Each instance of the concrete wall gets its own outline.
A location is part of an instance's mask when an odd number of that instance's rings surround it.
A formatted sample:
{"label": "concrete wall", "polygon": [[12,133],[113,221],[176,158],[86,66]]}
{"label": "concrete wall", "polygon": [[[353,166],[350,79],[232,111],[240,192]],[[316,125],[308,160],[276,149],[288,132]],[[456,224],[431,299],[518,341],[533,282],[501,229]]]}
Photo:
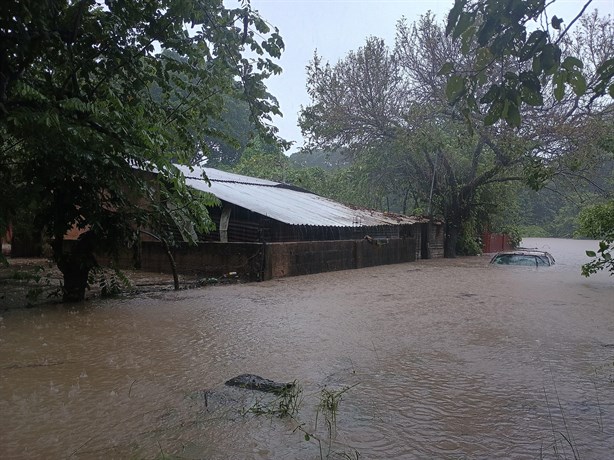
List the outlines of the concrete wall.
{"label": "concrete wall", "polygon": [[444,251],[445,229],[443,224],[437,224],[431,226],[430,231],[430,239],[429,237],[430,246],[431,258],[444,258]]}
{"label": "concrete wall", "polygon": [[[179,273],[188,275],[209,276],[218,277],[231,272],[238,272],[244,279],[255,280],[260,280],[263,264],[263,245],[259,243],[231,243],[207,242],[192,246],[185,244],[171,249]],[[136,256],[135,251],[126,251],[120,258],[119,263],[121,268],[132,268],[139,265],[140,270],[162,273],[172,273],[171,265],[167,254],[162,244],[158,242],[143,241],[140,246],[140,257]]]}
{"label": "concrete wall", "polygon": [[[416,259],[427,258],[444,258],[444,241],[445,237],[444,228],[444,223],[439,223],[425,224],[420,224],[416,225]],[[426,234],[427,242],[426,254],[424,253],[422,245],[422,239],[425,235],[422,233],[424,228],[428,229]]]}
{"label": "concrete wall", "polygon": [[[234,271],[243,279],[260,280],[374,266],[415,261],[415,238],[383,240],[379,245],[362,240],[275,243],[225,243],[213,242],[201,243],[197,246],[183,246],[172,250],[178,272],[183,274],[218,277]],[[172,273],[168,257],[162,245],[154,242],[143,242],[141,245],[140,268],[145,271]],[[130,268],[135,266],[134,253],[128,251],[120,257],[119,264],[121,268]]]}
{"label": "concrete wall", "polygon": [[378,245],[369,243],[365,240],[324,241],[308,242],[272,243],[266,245],[266,264],[265,279],[325,272],[415,261],[415,239],[406,239],[391,239]]}

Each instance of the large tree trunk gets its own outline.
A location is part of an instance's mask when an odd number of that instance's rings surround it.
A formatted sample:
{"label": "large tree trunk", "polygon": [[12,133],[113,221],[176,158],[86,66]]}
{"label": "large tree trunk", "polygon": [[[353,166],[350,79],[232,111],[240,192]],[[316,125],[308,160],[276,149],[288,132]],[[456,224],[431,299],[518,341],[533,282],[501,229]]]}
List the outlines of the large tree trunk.
{"label": "large tree trunk", "polygon": [[98,265],[93,250],[94,247],[93,242],[94,236],[87,232],[72,244],[69,253],[64,246],[63,237],[56,237],[52,245],[55,260],[59,269],[63,275],[63,301],[68,303],[77,302],[84,300],[90,270]]}
{"label": "large tree trunk", "polygon": [[445,226],[446,230],[445,232],[444,249],[444,258],[455,258],[460,226],[453,222],[446,222]]}
{"label": "large tree trunk", "polygon": [[89,271],[93,267],[83,263],[83,260],[70,254],[65,260],[64,269],[62,270],[64,282],[63,291],[63,302],[79,302],[84,300],[85,292],[87,288]]}

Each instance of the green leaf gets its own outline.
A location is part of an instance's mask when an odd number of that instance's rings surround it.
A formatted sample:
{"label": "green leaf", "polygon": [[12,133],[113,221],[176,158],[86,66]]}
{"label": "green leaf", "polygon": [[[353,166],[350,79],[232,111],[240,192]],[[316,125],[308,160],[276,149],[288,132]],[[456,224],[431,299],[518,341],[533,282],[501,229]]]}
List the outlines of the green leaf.
{"label": "green leaf", "polygon": [[518,80],[518,76],[516,73],[509,71],[505,73],[504,78],[509,81],[514,82]]}
{"label": "green leaf", "polygon": [[537,75],[541,75],[543,69],[541,63],[541,55],[537,55],[533,58],[532,65],[532,71]]}
{"label": "green leaf", "polygon": [[572,56],[567,56],[561,65],[564,68],[568,70],[573,70],[574,67],[578,67],[578,68],[582,69],[584,65],[582,61],[577,58]]}
{"label": "green leaf", "polygon": [[551,24],[554,29],[559,30],[560,30],[561,23],[563,22],[563,19],[559,18],[556,15],[552,17]]}
{"label": "green leaf", "polygon": [[479,48],[476,53],[476,67],[479,69],[487,67],[493,59],[493,55],[488,48],[484,47],[485,48]]}
{"label": "green leaf", "polygon": [[462,97],[465,92],[465,79],[458,75],[454,75],[448,79],[446,87],[446,95],[450,103],[455,103]]}
{"label": "green leaf", "polygon": [[461,36],[461,52],[465,55],[467,55],[471,49],[471,45],[473,42],[473,38],[477,29],[476,25],[472,25],[465,30]]}
{"label": "green leaf", "polygon": [[565,86],[564,84],[567,79],[567,70],[562,69],[553,76],[554,94],[556,101],[560,101],[563,99],[565,91]]}
{"label": "green leaf", "polygon": [[[604,94],[606,89],[611,81],[614,77],[614,57],[605,61],[597,68],[598,82],[594,90],[596,95],[600,96]],[[612,86],[609,86],[608,91],[611,96],[614,97]]]}
{"label": "green leaf", "polygon": [[559,47],[552,44],[547,44],[549,45],[544,46],[542,52],[539,54],[540,58],[540,64],[543,71],[547,75],[552,75],[558,69],[560,61],[561,51]]}
{"label": "green leaf", "polygon": [[587,250],[586,253],[587,256],[590,257],[596,257],[596,253],[593,251]]}
{"label": "green leaf", "polygon": [[521,61],[525,61],[534,57],[538,52],[546,43],[547,33],[541,30],[537,30],[532,33],[527,40],[519,52],[518,56]]}
{"label": "green leaf", "polygon": [[507,115],[506,120],[510,126],[515,127],[519,127],[521,123],[521,117],[519,109],[517,105],[515,104],[510,104]]}
{"label": "green leaf", "polygon": [[500,93],[500,89],[499,85],[493,84],[489,89],[485,95],[480,99],[480,103],[485,104],[489,104],[493,102],[498,98]]}
{"label": "green leaf", "polygon": [[541,90],[541,84],[536,74],[532,71],[524,71],[519,74],[519,79],[522,85],[533,90]]}
{"label": "green leaf", "polygon": [[567,79],[568,83],[571,85],[574,92],[578,97],[584,95],[587,89],[587,84],[586,80],[584,76],[579,70],[574,70],[569,72]]}
{"label": "green leaf", "polygon": [[453,39],[456,39],[464,33],[473,23],[474,19],[472,14],[463,11],[460,15],[457,25],[454,28],[452,35]]}
{"label": "green leaf", "polygon": [[596,71],[600,78],[611,78],[614,74],[614,58],[610,58],[602,63],[597,69]]}
{"label": "green leaf", "polygon": [[501,117],[504,108],[504,104],[500,99],[492,103],[484,119],[484,125],[492,125],[498,121]]}
{"label": "green leaf", "polygon": [[466,0],[455,0],[454,6],[450,11],[448,15],[446,29],[445,33],[448,35],[454,30],[458,21],[460,15],[466,3]]}
{"label": "green leaf", "polygon": [[448,62],[444,63],[440,70],[439,69],[438,75],[443,76],[443,75],[447,75],[453,72],[454,70],[454,64],[451,62]]}
{"label": "green leaf", "polygon": [[538,90],[536,90],[526,86],[521,87],[521,95],[522,101],[529,105],[534,106],[542,106],[544,102],[542,93]]}
{"label": "green leaf", "polygon": [[477,41],[480,46],[484,46],[490,41],[497,26],[499,22],[496,18],[490,17],[480,28],[478,31],[478,36]]}
{"label": "green leaf", "polygon": [[305,433],[304,437],[305,441],[310,441],[310,435],[307,433]]}

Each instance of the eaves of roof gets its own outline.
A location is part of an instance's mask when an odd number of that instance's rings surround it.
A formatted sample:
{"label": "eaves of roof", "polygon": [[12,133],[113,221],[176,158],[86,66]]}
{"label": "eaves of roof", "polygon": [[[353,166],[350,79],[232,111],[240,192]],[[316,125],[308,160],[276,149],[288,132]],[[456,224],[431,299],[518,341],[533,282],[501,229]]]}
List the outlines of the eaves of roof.
{"label": "eaves of roof", "polygon": [[[192,172],[188,167],[178,166],[185,176],[187,185],[196,189],[210,193],[222,200],[290,225],[349,227],[412,224],[423,222],[422,218],[412,217],[358,208],[350,207],[315,194],[285,187],[282,183],[229,173],[211,168],[193,168]],[[208,181],[203,178],[204,171]]]}

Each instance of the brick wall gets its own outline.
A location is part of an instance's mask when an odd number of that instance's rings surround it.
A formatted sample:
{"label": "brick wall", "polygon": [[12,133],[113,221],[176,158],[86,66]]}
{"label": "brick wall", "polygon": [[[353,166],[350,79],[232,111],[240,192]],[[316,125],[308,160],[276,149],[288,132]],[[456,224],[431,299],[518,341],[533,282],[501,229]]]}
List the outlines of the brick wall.
{"label": "brick wall", "polygon": [[387,244],[377,245],[371,244],[364,240],[355,240],[276,243],[267,244],[265,257],[266,263],[265,279],[359,268],[382,265],[415,261],[415,239],[389,239]]}
{"label": "brick wall", "polygon": [[[179,273],[188,275],[209,276],[218,277],[231,272],[236,272],[246,279],[257,280],[261,277],[263,258],[263,248],[261,243],[229,243],[207,242],[192,246],[186,244],[171,249]],[[164,273],[172,273],[170,262],[167,254],[162,244],[158,242],[149,242],[143,241],[141,245],[140,270]],[[126,251],[120,259],[120,267],[125,268],[134,267],[136,258],[133,251]]]}
{"label": "brick wall", "polygon": [[[415,261],[415,238],[406,239],[390,239],[386,244],[376,245],[360,240],[274,243],[225,243],[213,242],[201,243],[197,246],[184,246],[172,249],[178,272],[184,274],[218,277],[234,271],[243,279],[258,280],[350,269]],[[155,242],[142,242],[141,247],[141,270],[163,273],[171,273],[170,262],[162,244]],[[124,268],[132,268],[135,264],[134,251],[127,251],[119,258],[119,267]]]}
{"label": "brick wall", "polygon": [[432,258],[444,258],[444,247],[445,233],[445,229],[443,224],[437,224],[431,226],[430,231],[430,249]]}
{"label": "brick wall", "polygon": [[[427,258],[444,258],[444,242],[445,236],[443,223],[436,223],[428,224],[424,223],[416,226],[416,259]],[[426,236],[428,249],[426,249],[427,255],[423,254],[422,239],[425,235]],[[423,229],[427,227],[427,235],[423,234]]]}

